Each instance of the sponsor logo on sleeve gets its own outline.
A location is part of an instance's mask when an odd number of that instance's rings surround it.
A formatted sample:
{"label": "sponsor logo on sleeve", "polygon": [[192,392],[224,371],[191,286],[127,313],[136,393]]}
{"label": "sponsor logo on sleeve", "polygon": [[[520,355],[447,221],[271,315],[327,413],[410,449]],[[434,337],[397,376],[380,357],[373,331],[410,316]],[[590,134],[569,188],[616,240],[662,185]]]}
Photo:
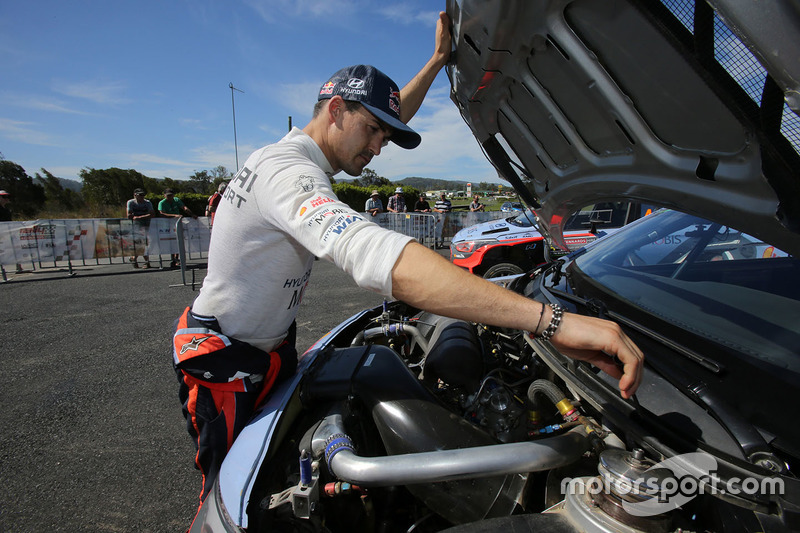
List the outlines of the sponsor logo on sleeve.
{"label": "sponsor logo on sleeve", "polygon": [[328,203],[332,203],[336,202],[336,200],[327,196],[319,195],[303,202],[300,210],[299,215],[302,216],[306,213],[308,209],[313,209],[324,205]]}
{"label": "sponsor logo on sleeve", "polygon": [[314,177],[312,176],[300,175],[294,186],[304,192],[310,192],[314,190]]}
{"label": "sponsor logo on sleeve", "polygon": [[330,217],[343,214],[349,212],[349,210],[340,208],[333,208],[324,210],[313,215],[306,224],[308,227],[312,227],[315,225],[321,225],[325,223]]}
{"label": "sponsor logo on sleeve", "polygon": [[332,222],[325,232],[322,237],[322,242],[327,242],[331,239],[336,239],[354,225],[365,220],[361,216],[354,214],[345,214],[347,215],[342,215]]}

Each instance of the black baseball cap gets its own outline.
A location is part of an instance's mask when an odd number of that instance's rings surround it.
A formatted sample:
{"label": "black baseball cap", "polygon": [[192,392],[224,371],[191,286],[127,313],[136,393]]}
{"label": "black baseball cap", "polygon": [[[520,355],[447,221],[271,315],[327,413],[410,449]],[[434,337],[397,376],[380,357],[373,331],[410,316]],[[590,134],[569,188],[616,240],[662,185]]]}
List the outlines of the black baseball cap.
{"label": "black baseball cap", "polygon": [[390,140],[402,148],[413,149],[421,143],[421,136],[399,119],[400,109],[400,94],[398,86],[387,76],[381,71],[370,65],[355,65],[338,70],[320,89],[318,101],[331,98],[339,94],[344,100],[359,102],[377,118],[394,129]]}

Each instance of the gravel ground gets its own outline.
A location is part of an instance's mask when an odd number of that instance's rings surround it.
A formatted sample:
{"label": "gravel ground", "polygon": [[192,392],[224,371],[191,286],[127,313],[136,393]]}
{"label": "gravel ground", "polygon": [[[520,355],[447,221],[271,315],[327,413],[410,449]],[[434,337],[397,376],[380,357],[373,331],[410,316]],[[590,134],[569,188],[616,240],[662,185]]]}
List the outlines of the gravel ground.
{"label": "gravel ground", "polygon": [[[0,375],[4,376],[0,392],[0,533],[37,531],[148,532],[185,531],[194,517],[201,476],[193,467],[194,451],[180,411],[169,345],[173,321],[196,296],[196,289],[182,283],[180,271],[134,270],[128,265],[77,268],[75,277],[54,269],[10,276],[7,283],[0,282]],[[351,278],[326,262],[317,262],[298,317],[298,348],[301,352],[335,325],[364,308],[380,304],[382,297],[356,287]],[[196,270],[198,283],[205,271]]]}

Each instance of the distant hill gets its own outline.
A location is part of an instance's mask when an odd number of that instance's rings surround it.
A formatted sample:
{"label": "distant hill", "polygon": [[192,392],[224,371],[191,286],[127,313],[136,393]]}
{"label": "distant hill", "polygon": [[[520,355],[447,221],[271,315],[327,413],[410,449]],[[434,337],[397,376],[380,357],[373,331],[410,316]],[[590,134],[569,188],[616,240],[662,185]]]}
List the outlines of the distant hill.
{"label": "distant hill", "polygon": [[438,190],[454,191],[465,190],[468,182],[428,178],[418,177],[410,177],[397,181],[397,183],[415,188],[421,191]]}
{"label": "distant hill", "polygon": [[[77,193],[80,193],[82,189],[82,183],[75,180],[66,179],[57,177],[57,179],[62,188],[66,190],[71,190]],[[44,180],[40,178],[36,177],[32,180],[39,185],[44,185]]]}

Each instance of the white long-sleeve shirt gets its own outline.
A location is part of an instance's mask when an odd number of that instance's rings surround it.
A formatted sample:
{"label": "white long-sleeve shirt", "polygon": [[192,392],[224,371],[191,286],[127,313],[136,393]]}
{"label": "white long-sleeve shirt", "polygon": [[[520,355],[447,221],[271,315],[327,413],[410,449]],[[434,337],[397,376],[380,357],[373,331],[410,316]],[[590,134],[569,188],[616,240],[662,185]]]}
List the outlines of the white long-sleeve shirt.
{"label": "white long-sleeve shirt", "polygon": [[254,152],[228,186],[218,208],[211,238],[207,273],[200,292],[191,309],[197,314],[216,317],[224,333],[270,352],[283,340],[296,314],[310,276],[315,256],[331,261],[351,275],[359,286],[391,297],[392,292],[391,271],[402,250],[412,238],[381,228],[337,199],[330,184],[333,169],[314,140],[298,128],[293,128],[282,140]]}

